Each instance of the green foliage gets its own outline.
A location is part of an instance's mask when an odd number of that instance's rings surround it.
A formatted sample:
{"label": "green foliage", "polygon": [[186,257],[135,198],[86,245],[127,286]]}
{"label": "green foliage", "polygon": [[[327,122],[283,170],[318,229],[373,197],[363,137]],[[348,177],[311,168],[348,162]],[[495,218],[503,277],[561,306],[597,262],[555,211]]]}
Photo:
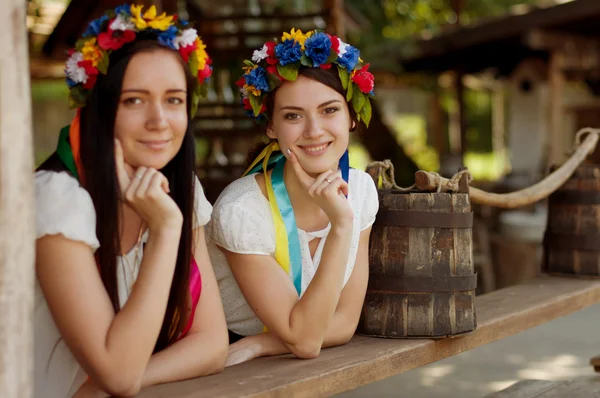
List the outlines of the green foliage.
{"label": "green foliage", "polygon": [[[452,0],[376,0],[372,1],[356,0],[345,0],[355,9],[370,23],[369,29],[364,29],[356,35],[348,38],[350,42],[360,48],[362,58],[371,63],[378,69],[386,69],[392,71],[398,71],[397,56],[408,55],[413,51],[414,40],[426,33],[433,35],[440,32],[443,26],[455,23],[457,18],[452,6]],[[462,24],[469,24],[482,19],[494,17],[507,13],[511,6],[519,4],[535,4],[537,0],[464,0],[460,18]]]}

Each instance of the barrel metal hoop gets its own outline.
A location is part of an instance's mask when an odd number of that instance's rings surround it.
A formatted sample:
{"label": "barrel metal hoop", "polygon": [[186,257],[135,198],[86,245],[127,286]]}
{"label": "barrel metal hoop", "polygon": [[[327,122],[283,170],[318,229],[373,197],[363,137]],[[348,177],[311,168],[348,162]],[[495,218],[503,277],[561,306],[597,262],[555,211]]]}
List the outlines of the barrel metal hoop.
{"label": "barrel metal hoop", "polygon": [[559,233],[547,232],[545,234],[543,243],[545,248],[550,250],[554,249],[569,250],[576,250],[600,252],[600,234],[589,234],[583,235]]}
{"label": "barrel metal hoop", "polygon": [[442,213],[426,211],[395,210],[391,209],[380,209],[377,214],[375,225],[384,226],[430,228],[472,228],[473,224],[473,212],[459,213]]}
{"label": "barrel metal hoop", "polygon": [[373,275],[369,276],[368,293],[382,292],[391,293],[414,292],[444,292],[467,291],[476,289],[477,285],[477,273],[464,276],[436,276],[432,277],[426,276],[400,276],[378,275]]}
{"label": "barrel metal hoop", "polygon": [[560,190],[553,193],[549,198],[549,202],[552,206],[554,204],[577,205],[600,205],[600,191],[591,191],[569,190]]}

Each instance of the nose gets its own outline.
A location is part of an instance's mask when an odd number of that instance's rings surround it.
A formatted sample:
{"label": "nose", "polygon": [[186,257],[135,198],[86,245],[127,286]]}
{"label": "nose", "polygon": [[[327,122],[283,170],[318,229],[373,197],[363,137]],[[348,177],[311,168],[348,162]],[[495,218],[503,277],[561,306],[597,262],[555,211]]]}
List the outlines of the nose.
{"label": "nose", "polygon": [[164,108],[161,102],[153,102],[148,108],[147,116],[146,121],[146,128],[149,130],[160,131],[166,129],[168,126],[167,116]]}
{"label": "nose", "polygon": [[306,121],[304,130],[302,135],[306,138],[313,139],[320,137],[324,134],[324,130],[320,123],[318,119],[314,117],[306,117]]}

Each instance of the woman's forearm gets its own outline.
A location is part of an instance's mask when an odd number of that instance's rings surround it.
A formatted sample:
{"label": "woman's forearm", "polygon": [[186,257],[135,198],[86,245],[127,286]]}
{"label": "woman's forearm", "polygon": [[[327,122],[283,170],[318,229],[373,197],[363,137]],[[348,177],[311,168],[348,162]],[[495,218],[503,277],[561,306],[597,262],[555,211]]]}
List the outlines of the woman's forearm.
{"label": "woman's forearm", "polygon": [[[248,351],[248,360],[256,357],[280,355],[292,353],[291,351],[274,333],[266,332],[258,335],[246,337],[231,345],[230,353],[237,351]],[[356,328],[355,324],[349,322],[346,316],[342,313],[336,312],[327,330],[323,341],[322,348],[338,346],[347,343],[354,333]]]}
{"label": "woman's forearm", "polygon": [[112,359],[113,366],[117,366],[118,372],[128,380],[141,380],[144,371],[154,349],[164,318],[175,266],[181,229],[164,229],[150,232],[139,274],[134,287],[125,305],[113,320],[107,333],[105,346],[107,353]]}
{"label": "woman's forearm", "polygon": [[[352,225],[344,227],[337,227],[333,226],[329,233],[324,247],[320,264],[311,282],[302,297],[292,309],[289,320],[289,334],[292,336],[288,344],[307,344],[309,351],[321,348],[327,330],[334,315],[342,290],[351,242]],[[283,340],[288,340],[287,336],[283,335]]]}
{"label": "woman's forearm", "polygon": [[142,387],[192,378],[220,372],[224,367],[227,354],[226,334],[220,335],[206,331],[190,334],[167,348],[153,355],[150,359],[142,380]]}

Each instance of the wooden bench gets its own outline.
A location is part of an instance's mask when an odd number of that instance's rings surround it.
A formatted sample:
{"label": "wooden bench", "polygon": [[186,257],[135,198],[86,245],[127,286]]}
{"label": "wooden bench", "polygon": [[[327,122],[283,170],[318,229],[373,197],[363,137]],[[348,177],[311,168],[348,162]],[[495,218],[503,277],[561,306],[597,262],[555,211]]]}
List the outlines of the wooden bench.
{"label": "wooden bench", "polygon": [[523,380],[516,383],[504,390],[487,395],[486,398],[588,398],[600,396],[600,381],[591,379],[580,379],[582,380],[560,381],[536,380]]}
{"label": "wooden bench", "polygon": [[142,391],[139,397],[238,397],[242,396],[259,397],[279,397],[296,396],[305,397],[328,396],[353,389],[427,364],[503,338],[582,309],[600,301],[600,281],[542,276],[523,284],[499,290],[476,298],[477,330],[464,336],[433,340],[418,339],[404,340],[370,338],[357,335],[347,345],[323,350],[318,358],[310,360],[300,360],[288,355],[258,359],[230,368],[219,374],[180,382],[156,386]]}

